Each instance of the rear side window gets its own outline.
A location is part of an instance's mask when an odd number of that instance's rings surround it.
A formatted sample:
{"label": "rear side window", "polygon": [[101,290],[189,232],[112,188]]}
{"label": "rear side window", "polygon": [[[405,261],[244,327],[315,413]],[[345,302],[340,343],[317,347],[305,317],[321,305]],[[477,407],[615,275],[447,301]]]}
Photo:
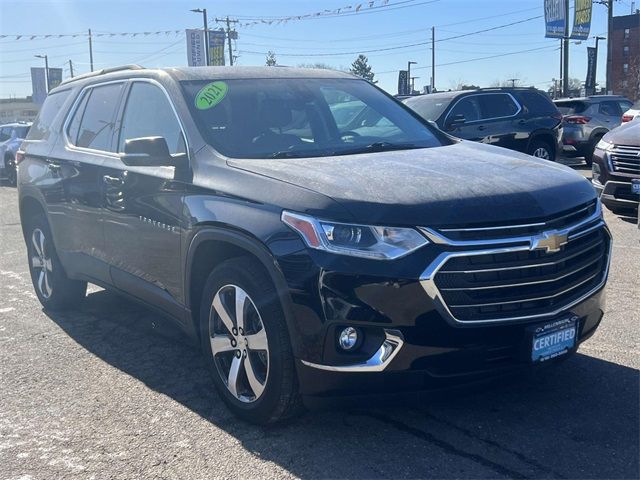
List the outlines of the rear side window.
{"label": "rear side window", "polygon": [[81,104],[74,114],[69,131],[70,134],[74,134],[74,124],[79,120],[75,117],[80,116],[76,137],[71,139],[77,147],[87,148],[104,151],[113,151],[111,147],[114,125],[115,113],[124,83],[117,83],[102,86],[92,87],[88,93],[83,100],[84,109]]}
{"label": "rear side window", "polygon": [[558,109],[563,115],[567,115],[580,114],[587,110],[588,106],[585,102],[577,101],[567,101],[565,102],[556,102],[555,104]]}
{"label": "rear side window", "polygon": [[66,90],[64,91],[56,92],[48,95],[40,111],[38,116],[29,131],[27,136],[27,140],[48,140],[52,124],[54,120],[57,116],[69,95],[71,90]]}
{"label": "rear side window", "polygon": [[605,101],[600,103],[599,108],[599,113],[606,116],[612,116],[617,117],[621,115],[622,113],[620,106],[617,101]]}
{"label": "rear side window", "polygon": [[484,94],[479,96],[480,103],[483,119],[490,119],[508,117],[515,115],[518,111],[519,107],[510,95],[504,94]]}
{"label": "rear side window", "polygon": [[162,136],[166,141],[171,154],[186,153],[185,141],[178,121],[169,101],[163,91],[155,85],[145,82],[134,82],[130,91],[126,105],[121,128],[119,142],[119,152],[124,151],[125,140],[129,139],[152,136]]}
{"label": "rear side window", "polygon": [[530,114],[538,116],[550,116],[558,113],[558,110],[551,100],[542,93],[534,91],[519,91],[517,94],[521,100],[524,109]]}
{"label": "rear side window", "polygon": [[5,127],[1,129],[0,130],[0,142],[3,142],[11,138],[11,128],[9,127]]}

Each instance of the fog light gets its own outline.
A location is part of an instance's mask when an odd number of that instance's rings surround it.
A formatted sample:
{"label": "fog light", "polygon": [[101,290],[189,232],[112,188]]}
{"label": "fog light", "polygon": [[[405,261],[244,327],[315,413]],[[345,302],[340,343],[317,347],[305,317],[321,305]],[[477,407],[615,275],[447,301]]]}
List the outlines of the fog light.
{"label": "fog light", "polygon": [[358,333],[356,329],[352,327],[347,327],[342,330],[339,336],[338,341],[340,347],[344,350],[350,350],[354,348],[357,343],[358,339]]}

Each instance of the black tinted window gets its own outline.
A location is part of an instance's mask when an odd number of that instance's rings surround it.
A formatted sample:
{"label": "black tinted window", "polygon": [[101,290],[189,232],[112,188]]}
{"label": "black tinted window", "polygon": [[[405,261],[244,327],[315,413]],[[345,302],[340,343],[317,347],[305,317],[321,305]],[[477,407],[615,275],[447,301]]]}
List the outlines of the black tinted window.
{"label": "black tinted window", "polygon": [[49,94],[41,108],[38,116],[29,131],[27,138],[29,140],[44,140],[48,139],[52,123],[60,111],[68,96],[69,96],[70,90],[63,91]]}
{"label": "black tinted window", "polygon": [[558,110],[551,100],[547,96],[542,93],[534,91],[520,91],[516,93],[520,99],[523,106],[527,113],[538,116],[549,116],[558,113]]}
{"label": "black tinted window", "polygon": [[507,117],[513,116],[517,113],[519,108],[510,95],[500,93],[502,94],[485,94],[479,95],[479,97],[482,114],[482,119],[489,119]]}
{"label": "black tinted window", "polygon": [[123,87],[123,83],[118,83],[91,88],[84,112],[77,110],[76,115],[82,114],[82,116],[76,141],[76,146],[98,150],[107,151],[111,151],[111,141],[113,133],[113,129],[115,112],[120,94]]}
{"label": "black tinted window", "polygon": [[142,137],[157,136],[165,137],[170,153],[186,153],[185,143],[180,126],[173,110],[164,92],[156,86],[145,82],[137,82],[132,85],[126,104],[119,140],[119,153],[124,150],[125,140]]}
{"label": "black tinted window", "polygon": [[475,121],[481,119],[481,110],[478,96],[472,96],[463,98],[457,102],[448,115],[448,121],[460,116],[464,118],[465,122]]}
{"label": "black tinted window", "polygon": [[86,105],[88,99],[90,95],[90,90],[84,93],[81,101],[78,106],[71,121],[68,126],[67,134],[71,143],[75,145],[77,142],[80,125]]}
{"label": "black tinted window", "polygon": [[11,138],[11,128],[9,127],[5,127],[1,129],[0,130],[0,142],[3,142]]}
{"label": "black tinted window", "polygon": [[443,113],[453,100],[453,97],[444,97],[440,95],[433,95],[429,94],[410,98],[402,101],[417,113],[424,119],[436,121]]}
{"label": "black tinted window", "polygon": [[577,101],[563,101],[561,102],[554,102],[559,111],[564,115],[570,115],[583,113],[589,106],[585,102]]}

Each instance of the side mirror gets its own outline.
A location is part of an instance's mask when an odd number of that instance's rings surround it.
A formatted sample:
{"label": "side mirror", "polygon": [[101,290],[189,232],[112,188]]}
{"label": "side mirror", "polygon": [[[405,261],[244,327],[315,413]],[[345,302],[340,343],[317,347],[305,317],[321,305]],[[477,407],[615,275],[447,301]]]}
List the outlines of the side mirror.
{"label": "side mirror", "polygon": [[447,120],[446,124],[446,128],[448,129],[452,129],[465,123],[467,121],[466,120],[463,114],[457,114]]}
{"label": "side mirror", "polygon": [[180,155],[172,156],[170,152],[165,138],[160,136],[154,136],[152,137],[145,137],[129,139],[125,140],[124,153],[121,157],[122,162],[128,166],[178,166],[182,157],[187,157],[184,154]]}

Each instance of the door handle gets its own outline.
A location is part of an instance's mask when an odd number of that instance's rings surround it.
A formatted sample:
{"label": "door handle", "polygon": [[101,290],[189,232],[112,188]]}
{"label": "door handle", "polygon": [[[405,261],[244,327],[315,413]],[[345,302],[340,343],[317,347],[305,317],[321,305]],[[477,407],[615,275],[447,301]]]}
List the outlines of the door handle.
{"label": "door handle", "polygon": [[478,130],[481,130],[482,131],[486,129],[486,127],[482,125],[481,124],[478,128]]}
{"label": "door handle", "polygon": [[61,169],[62,167],[60,164],[48,159],[46,161],[48,168],[54,171],[57,171]]}

